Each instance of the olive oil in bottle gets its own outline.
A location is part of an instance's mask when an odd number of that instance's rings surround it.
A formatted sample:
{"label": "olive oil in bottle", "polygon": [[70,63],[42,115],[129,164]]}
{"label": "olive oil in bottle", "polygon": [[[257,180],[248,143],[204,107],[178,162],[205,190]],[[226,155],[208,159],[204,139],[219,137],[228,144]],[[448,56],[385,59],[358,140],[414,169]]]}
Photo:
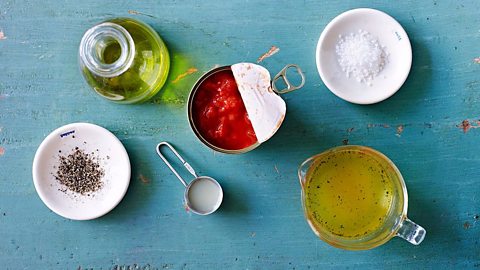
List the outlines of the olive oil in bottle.
{"label": "olive oil in bottle", "polygon": [[130,18],[118,18],[103,22],[89,29],[84,35],[81,41],[79,51],[79,60],[82,73],[88,84],[100,95],[112,101],[120,103],[133,103],[145,101],[152,97],[161,89],[167,78],[170,65],[168,50],[161,38],[151,27],[144,23]]}

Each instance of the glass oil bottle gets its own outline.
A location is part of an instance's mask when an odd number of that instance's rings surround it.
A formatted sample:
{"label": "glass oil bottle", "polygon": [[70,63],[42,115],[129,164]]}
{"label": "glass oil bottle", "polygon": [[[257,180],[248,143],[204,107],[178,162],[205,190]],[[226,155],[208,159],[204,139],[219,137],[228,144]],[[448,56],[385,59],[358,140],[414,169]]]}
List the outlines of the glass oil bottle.
{"label": "glass oil bottle", "polygon": [[87,30],[81,41],[79,49],[79,62],[82,73],[88,84],[100,95],[109,100],[119,103],[132,103],[143,102],[154,96],[161,88],[167,79],[170,66],[169,54],[166,46],[155,30],[145,23],[129,18],[116,18],[98,24]]}

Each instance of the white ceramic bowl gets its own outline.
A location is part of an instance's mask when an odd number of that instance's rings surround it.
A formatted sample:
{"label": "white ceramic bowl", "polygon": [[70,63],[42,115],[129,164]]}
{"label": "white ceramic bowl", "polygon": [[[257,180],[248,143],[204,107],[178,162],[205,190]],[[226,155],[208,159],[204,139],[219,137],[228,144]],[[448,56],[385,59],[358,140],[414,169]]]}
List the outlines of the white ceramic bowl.
{"label": "white ceramic bowl", "polygon": [[[406,80],[410,71],[412,60],[412,51],[409,39],[405,31],[399,23],[393,18],[387,14],[379,10],[363,8],[346,11],[334,18],[324,29],[319,39],[316,50],[316,60],[317,68],[321,78],[329,90],[337,96],[347,101],[358,104],[373,104],[384,100],[396,93]],[[380,73],[374,79],[370,85],[366,83],[360,83],[354,77],[347,78],[346,74],[342,71],[337,59],[335,47],[339,40],[339,35],[345,36],[351,33],[358,33],[359,29],[367,31],[378,39],[379,43],[386,48],[387,53],[389,53],[388,62]]]}
{"label": "white ceramic bowl", "polygon": [[[128,155],[124,147],[117,137],[103,127],[87,123],[74,123],[60,127],[47,136],[40,145],[34,157],[32,173],[35,187],[42,201],[53,211],[63,217],[76,220],[87,220],[99,217],[109,212],[122,200],[128,188],[131,174],[131,168]],[[60,191],[65,189],[55,178],[59,162],[59,155],[65,156],[73,152],[75,146],[89,154],[93,152],[105,173],[102,179],[103,185],[100,189],[90,194],[90,196],[78,194],[71,191]]]}

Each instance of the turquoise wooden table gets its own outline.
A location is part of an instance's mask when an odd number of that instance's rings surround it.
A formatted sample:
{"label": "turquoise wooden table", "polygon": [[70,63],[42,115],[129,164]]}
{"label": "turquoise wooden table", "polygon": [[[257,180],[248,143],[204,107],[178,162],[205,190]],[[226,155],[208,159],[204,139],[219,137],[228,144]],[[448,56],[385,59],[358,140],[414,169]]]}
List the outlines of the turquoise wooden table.
{"label": "turquoise wooden table", "polygon": [[[1,0],[0,8],[0,269],[241,269],[412,268],[480,268],[480,153],[480,108],[480,1],[462,1],[271,1],[142,1],[27,1]],[[409,217],[426,228],[428,236],[420,246],[414,246],[400,239],[393,239],[383,246],[369,251],[353,252],[330,247],[315,236],[304,219],[296,170],[303,159],[343,143],[367,145],[382,151],[394,161],[403,173],[409,192]],[[273,138],[250,153],[234,156],[216,153],[199,143],[188,125],[185,101],[193,82],[204,72],[215,66],[247,61],[254,62],[273,46],[281,50],[261,63],[274,74],[289,62],[300,65],[307,76],[305,88],[285,96],[288,112],[284,124]],[[47,134],[61,125],[83,121],[105,126],[119,137],[129,153],[133,169],[130,187],[123,201],[110,214],[91,221],[74,221],[65,219],[50,211],[39,198],[32,183],[31,166],[35,150]],[[316,70],[314,54],[319,35],[329,21],[341,12],[356,7],[373,7],[389,13],[402,24],[410,37],[413,49],[413,65],[408,79],[399,92],[389,99],[376,105],[361,106],[348,103],[336,97],[326,89]],[[92,92],[83,80],[77,66],[77,52],[80,39],[86,29],[105,19],[119,16],[133,17],[145,21],[161,34],[171,51],[173,65],[167,86],[149,102],[136,105],[119,105],[106,101]],[[216,178],[224,186],[225,198],[219,212],[207,217],[192,215],[183,208],[181,186],[155,153],[155,145],[162,140],[171,141],[199,172]]]}

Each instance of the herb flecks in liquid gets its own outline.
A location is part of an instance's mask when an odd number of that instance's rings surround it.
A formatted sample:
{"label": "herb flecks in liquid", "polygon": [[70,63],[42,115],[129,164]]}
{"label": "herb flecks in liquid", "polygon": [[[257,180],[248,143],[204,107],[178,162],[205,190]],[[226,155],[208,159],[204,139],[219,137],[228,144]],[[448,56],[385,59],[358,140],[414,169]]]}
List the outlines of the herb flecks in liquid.
{"label": "herb flecks in liquid", "polygon": [[353,150],[354,151],[341,151],[329,154],[320,160],[312,164],[307,173],[305,206],[309,217],[315,227],[325,230],[334,235],[346,238],[358,238],[375,233],[382,229],[389,214],[397,210],[394,203],[398,196],[396,189],[396,175],[387,162],[377,157],[373,157],[362,152]]}

